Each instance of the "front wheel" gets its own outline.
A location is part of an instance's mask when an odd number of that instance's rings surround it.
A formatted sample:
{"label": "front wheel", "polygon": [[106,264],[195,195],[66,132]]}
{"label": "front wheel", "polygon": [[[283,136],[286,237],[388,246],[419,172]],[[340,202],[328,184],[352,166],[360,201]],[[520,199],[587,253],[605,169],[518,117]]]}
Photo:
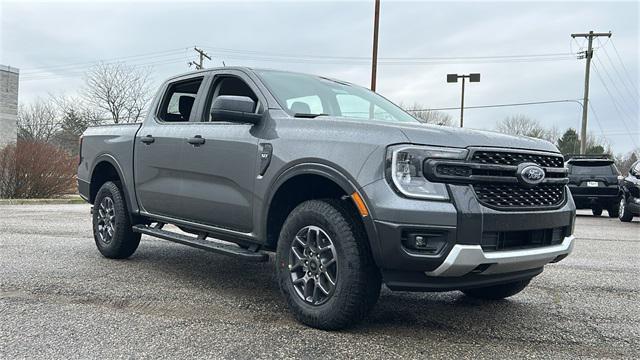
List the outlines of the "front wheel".
{"label": "front wheel", "polygon": [[98,249],[103,256],[114,259],[122,259],[130,257],[136,250],[140,242],[141,234],[133,232],[129,218],[129,215],[123,193],[115,183],[111,182],[106,182],[99,190],[95,198],[93,209],[93,230],[95,242]]}
{"label": "front wheel", "polygon": [[633,215],[629,210],[626,205],[626,200],[624,196],[620,199],[619,206],[619,212],[618,216],[621,222],[628,222],[632,221],[633,217]]}
{"label": "front wheel", "polygon": [[600,207],[596,207],[598,208],[593,208],[592,210],[592,214],[595,216],[601,216],[603,211],[604,210]]}
{"label": "front wheel", "polygon": [[280,288],[294,316],[301,322],[312,327],[327,330],[332,330],[344,328],[362,319],[375,304],[379,296],[381,281],[378,269],[374,265],[364,230],[346,204],[340,200],[328,199],[306,201],[295,208],[289,215],[284,224],[280,234],[276,252],[277,275]]}
{"label": "front wheel", "polygon": [[504,284],[485,287],[463,290],[463,293],[468,296],[481,299],[496,300],[503,299],[517,294],[526,288],[530,282],[531,278],[526,280],[518,281]]}

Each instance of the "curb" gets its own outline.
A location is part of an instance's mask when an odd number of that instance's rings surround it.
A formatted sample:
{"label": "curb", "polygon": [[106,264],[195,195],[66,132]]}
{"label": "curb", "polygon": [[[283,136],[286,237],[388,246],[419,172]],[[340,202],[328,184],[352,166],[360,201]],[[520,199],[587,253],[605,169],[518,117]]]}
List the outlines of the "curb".
{"label": "curb", "polygon": [[68,197],[57,198],[45,199],[0,199],[0,206],[5,205],[47,205],[70,204],[82,204],[87,203],[79,196],[70,196]]}

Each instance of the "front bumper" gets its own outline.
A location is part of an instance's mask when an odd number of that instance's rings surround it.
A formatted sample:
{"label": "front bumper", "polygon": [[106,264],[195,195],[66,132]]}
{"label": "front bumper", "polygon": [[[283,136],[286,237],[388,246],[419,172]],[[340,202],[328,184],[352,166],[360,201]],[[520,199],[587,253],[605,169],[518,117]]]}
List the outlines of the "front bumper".
{"label": "front bumper", "polygon": [[484,252],[480,245],[465,245],[455,244],[444,261],[439,267],[432,271],[424,272],[428,276],[435,276],[452,277],[463,276],[475,271],[481,272],[484,275],[499,274],[515,272],[531,269],[539,268],[551,262],[558,261],[562,259],[572,252],[574,244],[574,236],[568,236],[558,245],[527,249],[503,251]]}
{"label": "front bumper", "polygon": [[[375,237],[370,238],[372,253],[388,287],[393,289],[437,291],[476,287],[480,284],[490,285],[530,278],[541,272],[544,265],[562,259],[572,251],[574,240],[572,235],[575,216],[575,205],[567,192],[566,203],[555,209],[532,211],[502,211],[491,209],[480,204],[470,186],[449,185],[452,201],[429,201],[408,199],[398,196],[383,180],[366,186],[362,189],[369,201]],[[525,234],[559,230],[562,234],[554,241],[540,245],[491,249],[487,241],[505,234]],[[415,251],[406,248],[407,234],[420,233],[436,237],[445,244],[437,251],[430,253]]]}

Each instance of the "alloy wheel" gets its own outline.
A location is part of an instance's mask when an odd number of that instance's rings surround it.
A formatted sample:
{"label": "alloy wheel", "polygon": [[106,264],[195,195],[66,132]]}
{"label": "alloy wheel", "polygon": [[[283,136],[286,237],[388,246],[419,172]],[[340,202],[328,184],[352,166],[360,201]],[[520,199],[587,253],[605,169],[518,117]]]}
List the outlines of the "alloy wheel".
{"label": "alloy wheel", "polygon": [[115,213],[114,204],[112,198],[107,196],[101,202],[97,210],[97,219],[98,235],[100,239],[103,243],[108,244],[112,241],[115,230]]}
{"label": "alloy wheel", "polygon": [[307,226],[298,231],[292,243],[289,253],[289,263],[288,267],[293,285],[298,296],[307,303],[313,305],[321,305],[331,298],[335,290],[337,278],[337,255],[333,241],[324,230],[316,226]]}

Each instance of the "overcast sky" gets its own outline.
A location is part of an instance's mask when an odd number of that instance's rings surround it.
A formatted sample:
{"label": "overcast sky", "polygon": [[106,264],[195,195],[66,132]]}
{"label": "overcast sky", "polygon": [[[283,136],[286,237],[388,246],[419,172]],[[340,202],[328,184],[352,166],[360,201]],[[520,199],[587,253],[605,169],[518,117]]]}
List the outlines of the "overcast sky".
{"label": "overcast sky", "polygon": [[[640,144],[639,95],[639,2],[403,2],[382,0],[379,48],[378,92],[396,102],[421,104],[426,108],[459,107],[460,85],[446,83],[446,73],[482,73],[482,81],[467,85],[465,104],[471,106],[582,98],[585,62],[570,55],[585,46],[585,39],[570,40],[571,32],[612,31],[614,37],[597,39],[591,84],[589,131],[608,140],[616,153],[626,152]],[[369,86],[373,7],[373,1],[345,2],[54,2],[37,3],[0,0],[0,64],[21,68],[20,102],[25,103],[48,94],[73,94],[83,86],[82,74],[93,62],[121,60],[142,66],[152,66],[154,84],[171,75],[189,70],[186,62],[195,59],[193,44],[203,48],[214,58],[206,66],[242,65],[308,72],[342,79]],[[556,126],[561,130],[580,127],[581,109],[579,103],[568,102],[530,106],[471,109],[465,110],[465,127],[493,129],[496,121],[510,115],[524,114],[538,120],[547,127]],[[457,120],[460,111],[450,110],[451,115]]]}

